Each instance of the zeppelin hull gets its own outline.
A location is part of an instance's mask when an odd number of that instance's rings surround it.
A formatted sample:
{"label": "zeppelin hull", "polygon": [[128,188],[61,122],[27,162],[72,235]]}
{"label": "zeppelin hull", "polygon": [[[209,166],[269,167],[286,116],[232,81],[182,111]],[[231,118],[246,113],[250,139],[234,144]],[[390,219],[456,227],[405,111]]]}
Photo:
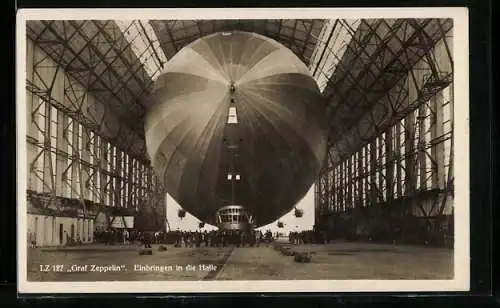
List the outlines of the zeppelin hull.
{"label": "zeppelin hull", "polygon": [[253,33],[233,32],[231,34],[217,33],[198,40],[187,46],[168,62],[163,73],[156,82],[154,90],[146,102],[149,107],[145,128],[148,151],[155,171],[163,178],[167,191],[182,207],[202,221],[213,223],[217,209],[232,204],[242,204],[253,216],[258,227],[271,222],[292,209],[308,191],[318,173],[324,159],[326,146],[325,121],[325,106],[317,86],[304,64],[290,50],[270,39]]}

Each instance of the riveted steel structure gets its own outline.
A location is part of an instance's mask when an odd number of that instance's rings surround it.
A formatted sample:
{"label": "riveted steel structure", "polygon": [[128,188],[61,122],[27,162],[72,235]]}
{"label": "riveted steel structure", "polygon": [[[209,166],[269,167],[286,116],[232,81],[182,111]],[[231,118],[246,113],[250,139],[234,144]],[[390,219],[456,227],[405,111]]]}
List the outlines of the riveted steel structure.
{"label": "riveted steel structure", "polygon": [[[164,217],[164,190],[149,166],[149,160],[145,152],[144,137],[141,124],[144,109],[139,100],[142,95],[148,92],[163,63],[161,58],[155,61],[156,71],[147,71],[140,55],[131,48],[136,39],[146,39],[147,35],[139,34],[134,38],[127,37],[115,21],[28,21],[27,26],[27,103],[28,179],[28,212],[35,215],[32,224],[33,234],[42,233],[36,240],[40,245],[55,245],[67,243],[63,230],[74,241],[91,242],[96,216],[101,212],[105,213],[109,224],[123,216],[135,216]],[[149,219],[151,229],[159,228],[164,222]],[[128,28],[138,27],[139,22],[130,22]],[[143,54],[151,53],[152,46],[143,50]]]}
{"label": "riveted steel structure", "polygon": [[[329,99],[330,149],[327,162],[316,184],[316,220],[319,228],[331,236],[347,235],[357,237],[362,236],[395,240],[425,241],[430,238],[442,240],[452,233],[453,189],[453,85],[452,20],[442,19],[362,20],[356,22],[356,27],[337,21],[333,22],[330,34],[324,33],[324,37],[330,37],[340,26],[352,35],[339,52],[343,55],[329,55],[335,58],[334,70],[325,86],[324,95]],[[323,71],[332,70],[324,60]],[[327,39],[325,43],[327,49],[331,42]],[[326,51],[327,56],[335,51]]]}

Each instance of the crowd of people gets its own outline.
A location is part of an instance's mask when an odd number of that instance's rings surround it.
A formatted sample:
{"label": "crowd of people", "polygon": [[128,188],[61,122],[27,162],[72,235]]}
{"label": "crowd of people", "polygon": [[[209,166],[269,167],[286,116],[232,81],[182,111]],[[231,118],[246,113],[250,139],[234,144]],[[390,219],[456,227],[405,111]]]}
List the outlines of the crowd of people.
{"label": "crowd of people", "polygon": [[240,246],[257,246],[263,243],[270,243],[273,239],[271,231],[261,232],[263,231],[249,231],[245,232],[238,230],[230,231],[226,230],[198,231],[183,231],[179,230],[166,232],[143,232],[131,229],[110,229],[96,230],[94,233],[94,241],[100,243],[107,245],[120,244],[128,244],[141,243],[149,248],[151,244],[172,244],[178,247],[223,247],[231,245]]}
{"label": "crowd of people", "polygon": [[[219,247],[234,246],[239,247],[252,246],[258,246],[261,244],[270,244],[274,239],[286,238],[286,233],[280,232],[273,233],[269,230],[264,232],[257,230],[250,231],[230,230],[206,230],[186,231],[178,230],[165,232],[163,231],[153,232],[141,231],[134,229],[102,228],[97,228],[93,234],[93,242],[108,245],[124,245],[139,244],[149,248],[153,244],[158,244],[173,245],[177,247]],[[288,232],[288,240],[294,244],[307,244],[317,242],[315,232],[311,230],[297,232]],[[28,233],[28,245],[31,247],[36,247],[36,241],[32,235]],[[67,245],[82,244],[77,240],[70,240],[68,235]]]}
{"label": "crowd of people", "polygon": [[138,241],[142,242],[144,238],[144,234],[139,231],[132,229],[122,229],[110,228],[108,229],[96,229],[94,232],[94,242],[102,243],[106,244],[104,245],[121,243],[122,244],[131,244]]}
{"label": "crowd of people", "polygon": [[[147,247],[153,244],[169,244],[178,247],[223,247],[231,245],[240,246],[257,246],[263,243],[271,243],[274,239],[286,235],[278,232],[274,234],[269,230],[264,232],[255,230],[247,232],[236,230],[213,230],[209,231],[205,230],[187,231],[177,230],[165,232],[161,231],[157,232],[143,232],[132,229],[97,229],[94,233],[94,241],[100,243],[107,245],[120,244],[142,244]],[[295,244],[308,244],[317,242],[317,236],[313,230],[305,230],[298,232],[288,232],[288,238],[289,242]]]}
{"label": "crowd of people", "polygon": [[171,232],[176,247],[224,247],[229,245],[242,246],[242,247],[249,246],[258,246],[262,243],[269,243],[272,239],[272,235],[270,231],[263,233],[260,231],[244,231],[236,230],[232,231],[226,230],[219,230],[205,231],[201,232],[197,231],[193,232],[179,231],[175,231]]}
{"label": "crowd of people", "polygon": [[[327,244],[336,239],[333,232],[315,230],[293,231],[287,233],[283,232],[275,232],[274,234],[269,230],[264,232],[256,230],[252,231],[228,230],[207,230],[185,231],[180,230],[151,232],[132,229],[104,228],[98,228],[94,231],[92,242],[106,245],[123,244],[140,244],[150,248],[152,244],[159,244],[174,245],[177,247],[196,247],[257,246],[263,243],[269,243],[277,239],[284,239],[295,245],[316,243]],[[66,239],[65,245],[75,245],[82,244],[77,233],[75,238],[70,237],[65,231]],[[28,232],[28,247],[37,247],[36,238],[34,233]],[[356,232],[357,237],[348,237],[347,240],[355,240],[364,239],[359,227]],[[372,240],[372,237],[367,237],[368,242]]]}
{"label": "crowd of people", "polygon": [[310,230],[304,230],[306,231],[296,232],[290,232],[288,236],[290,243],[297,244],[307,244],[314,243],[316,237],[314,231]]}
{"label": "crowd of people", "polygon": [[[315,243],[328,244],[333,240],[338,239],[331,232],[307,230],[301,231],[292,231],[288,233],[280,232],[271,233],[268,229],[266,232],[258,231],[250,232],[214,230],[210,231],[205,230],[187,231],[150,232],[140,231],[133,229],[111,229],[98,229],[94,231],[93,242],[101,243],[106,245],[123,244],[142,244],[149,248],[153,244],[161,244],[174,245],[177,247],[223,247],[231,245],[238,246],[257,246],[263,243],[269,243],[276,239],[284,239],[295,245]],[[357,230],[356,236],[347,237],[347,240],[362,240],[373,241],[372,237],[363,237],[362,233]],[[36,240],[32,233],[28,233],[28,245],[31,247],[36,247]],[[82,244],[77,239],[72,239],[66,234],[67,238],[66,245]],[[373,239],[381,241],[378,237]]]}

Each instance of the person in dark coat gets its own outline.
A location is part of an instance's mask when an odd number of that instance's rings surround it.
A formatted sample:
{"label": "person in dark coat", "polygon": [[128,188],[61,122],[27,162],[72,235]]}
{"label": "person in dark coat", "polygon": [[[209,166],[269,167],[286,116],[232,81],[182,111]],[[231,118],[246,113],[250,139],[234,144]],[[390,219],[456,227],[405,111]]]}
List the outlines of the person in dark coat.
{"label": "person in dark coat", "polygon": [[151,240],[152,242],[151,236],[148,232],[144,232],[143,237],[143,241],[142,241],[145,249],[146,248],[152,248],[151,245]]}

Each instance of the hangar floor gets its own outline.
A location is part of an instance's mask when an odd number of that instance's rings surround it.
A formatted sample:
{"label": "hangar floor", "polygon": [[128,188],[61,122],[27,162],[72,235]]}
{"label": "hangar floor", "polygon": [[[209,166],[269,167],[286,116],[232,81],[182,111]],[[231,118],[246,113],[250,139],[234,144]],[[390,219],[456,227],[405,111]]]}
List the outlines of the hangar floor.
{"label": "hangar floor", "polygon": [[330,280],[353,279],[453,279],[453,253],[452,249],[442,248],[364,243],[335,242],[325,245],[300,245],[293,248],[298,251],[308,251],[311,256],[311,263],[296,263],[293,256],[285,256],[270,246],[236,248],[232,247],[220,248],[178,248],[168,245],[166,251],[159,251],[159,245],[152,245],[152,255],[139,255],[138,245],[117,245],[107,246],[100,244],[85,245],[65,248],[28,248],[28,281],[80,281],[191,280],[317,280],[326,279]]}

